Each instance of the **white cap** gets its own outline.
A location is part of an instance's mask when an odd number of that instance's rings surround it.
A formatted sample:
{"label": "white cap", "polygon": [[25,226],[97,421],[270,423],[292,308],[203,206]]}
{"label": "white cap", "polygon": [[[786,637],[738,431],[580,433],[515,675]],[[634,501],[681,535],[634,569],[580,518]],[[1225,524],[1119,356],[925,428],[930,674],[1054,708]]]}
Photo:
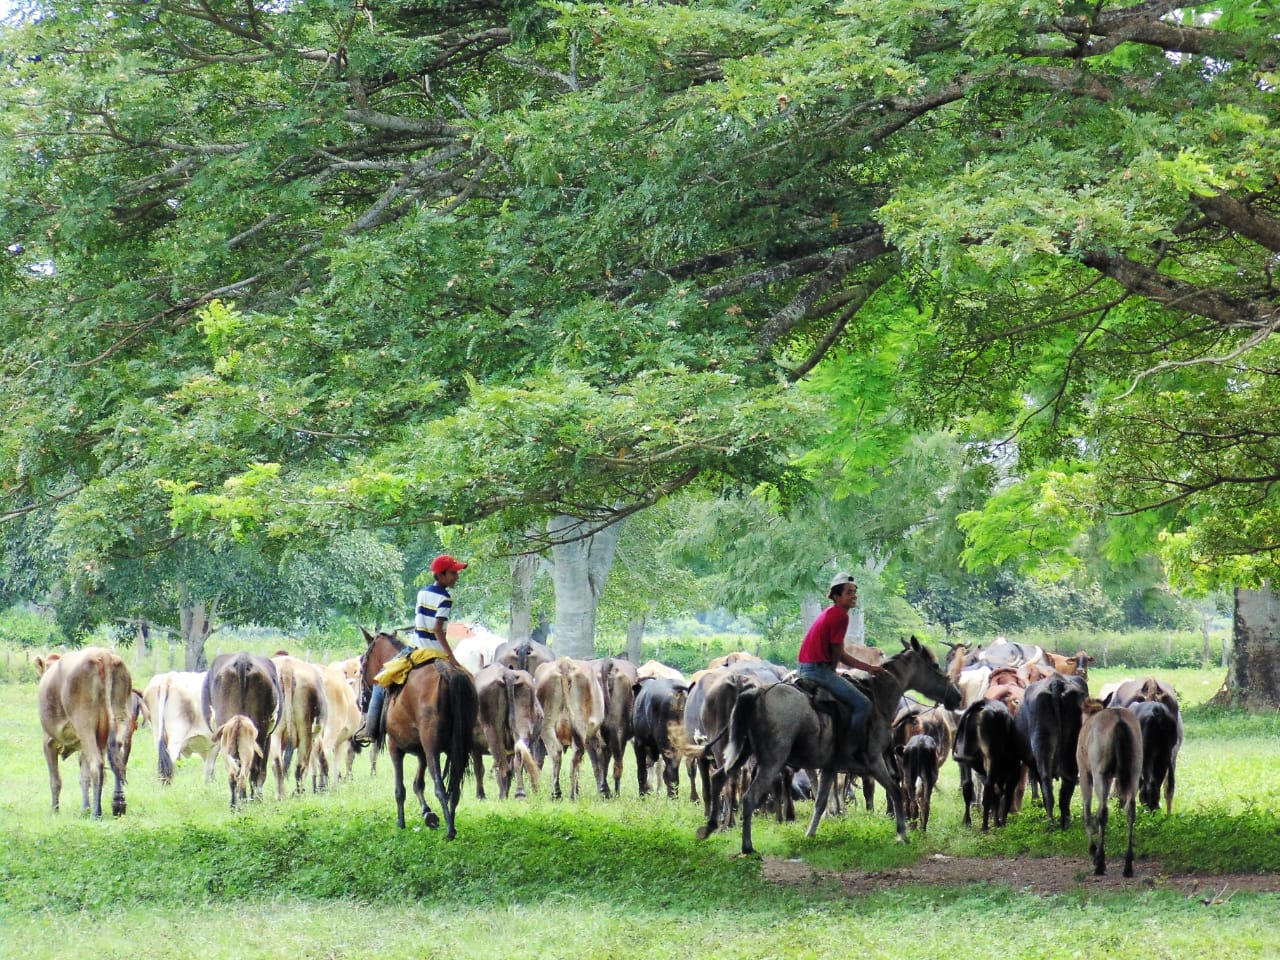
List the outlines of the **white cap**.
{"label": "white cap", "polygon": [[830,589],[834,589],[839,586],[846,584],[853,583],[856,587],[856,582],[850,574],[846,572],[842,572],[835,575],[830,584]]}

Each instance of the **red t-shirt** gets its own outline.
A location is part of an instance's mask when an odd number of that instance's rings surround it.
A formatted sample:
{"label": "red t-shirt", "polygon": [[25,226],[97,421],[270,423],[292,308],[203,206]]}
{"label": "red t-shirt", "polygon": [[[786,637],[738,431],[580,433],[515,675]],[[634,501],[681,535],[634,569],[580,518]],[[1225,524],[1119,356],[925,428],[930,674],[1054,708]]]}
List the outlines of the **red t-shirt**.
{"label": "red t-shirt", "polygon": [[833,605],[823,611],[808,630],[800,648],[798,659],[800,663],[827,663],[835,667],[839,661],[833,658],[832,645],[843,645],[849,622],[848,612],[839,606]]}

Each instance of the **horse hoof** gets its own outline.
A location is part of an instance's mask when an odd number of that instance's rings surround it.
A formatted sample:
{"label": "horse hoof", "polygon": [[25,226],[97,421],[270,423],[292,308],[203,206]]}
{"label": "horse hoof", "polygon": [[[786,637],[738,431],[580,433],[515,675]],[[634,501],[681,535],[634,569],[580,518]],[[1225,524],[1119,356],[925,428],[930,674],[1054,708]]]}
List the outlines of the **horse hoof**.
{"label": "horse hoof", "polygon": [[423,815],[424,824],[430,829],[438,829],[440,825],[440,820],[437,814],[432,811],[429,811]]}
{"label": "horse hoof", "polygon": [[445,836],[445,840],[450,841],[455,840],[457,835],[456,830],[449,830]]}

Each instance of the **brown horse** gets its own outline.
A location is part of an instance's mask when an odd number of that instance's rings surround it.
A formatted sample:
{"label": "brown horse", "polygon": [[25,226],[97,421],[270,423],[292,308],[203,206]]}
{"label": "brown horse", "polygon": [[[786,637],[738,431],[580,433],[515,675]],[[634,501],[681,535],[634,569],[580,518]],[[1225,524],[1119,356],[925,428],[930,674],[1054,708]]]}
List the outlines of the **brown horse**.
{"label": "brown horse", "polygon": [[[406,753],[417,757],[420,764],[413,784],[425,825],[434,830],[440,826],[440,819],[425,800],[425,773],[429,770],[445,819],[446,839],[456,838],[455,813],[460,797],[463,778],[470,755],[478,710],[477,694],[470,674],[445,660],[435,660],[412,670],[401,687],[389,689],[383,722],[378,733],[378,745],[387,742],[394,771],[398,827],[405,828],[403,766]],[[375,636],[362,629],[367,645],[360,662],[363,697],[366,701],[374,679],[385,664],[400,654],[401,646],[396,635],[380,632]],[[449,756],[442,772],[439,756],[443,753]]]}
{"label": "brown horse", "polygon": [[[723,766],[715,772],[710,796],[718,796],[726,775],[731,775],[752,755],[758,760],[755,776],[742,798],[742,853],[754,853],[751,837],[752,813],[779,779],[784,766],[820,770],[814,813],[806,835],[814,836],[828,800],[837,771],[872,775],[884,788],[893,807],[899,841],[907,842],[907,827],[902,792],[885,759],[890,742],[892,718],[904,691],[911,688],[952,708],[960,704],[960,692],[942,671],[933,655],[913,637],[903,643],[904,649],[883,662],[884,674],[872,676],[865,685],[873,704],[867,768],[852,766],[842,743],[841,730],[831,716],[816,709],[807,694],[792,684],[782,683],[743,690],[733,708]],[[707,823],[697,833],[702,840],[719,826],[719,804],[712,803]]]}

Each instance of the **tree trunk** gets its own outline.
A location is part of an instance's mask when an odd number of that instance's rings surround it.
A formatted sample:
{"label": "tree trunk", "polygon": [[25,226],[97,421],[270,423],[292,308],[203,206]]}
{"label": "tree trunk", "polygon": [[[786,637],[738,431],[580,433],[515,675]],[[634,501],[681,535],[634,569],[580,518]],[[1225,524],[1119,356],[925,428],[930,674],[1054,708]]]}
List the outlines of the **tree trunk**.
{"label": "tree trunk", "polygon": [[628,624],[625,650],[627,659],[632,663],[637,665],[641,664],[643,634],[647,621],[647,617],[642,616],[631,619]]}
{"label": "tree trunk", "polygon": [[[555,595],[555,650],[558,655],[586,659],[595,657],[595,632],[597,607],[612,565],[622,524],[616,523],[590,536],[552,546],[553,569],[552,573]],[[553,540],[561,540],[572,536],[582,522],[570,516],[558,516],[548,521],[548,532]]]}
{"label": "tree trunk", "polygon": [[180,612],[181,638],[185,653],[185,671],[203,671],[208,669],[208,662],[205,652],[205,643],[212,630],[212,622],[217,604],[216,600],[207,604],[203,601],[193,601],[184,587],[180,589]]}
{"label": "tree trunk", "polygon": [[1280,597],[1267,584],[1257,590],[1237,588],[1234,595],[1234,619],[1233,640],[1225,686],[1216,701],[1248,710],[1273,710],[1280,707]]}
{"label": "tree trunk", "polygon": [[516,557],[512,563],[511,597],[509,610],[510,619],[507,635],[508,640],[517,640],[531,637],[533,632],[532,609],[534,586],[539,560],[537,554],[523,554]]}

